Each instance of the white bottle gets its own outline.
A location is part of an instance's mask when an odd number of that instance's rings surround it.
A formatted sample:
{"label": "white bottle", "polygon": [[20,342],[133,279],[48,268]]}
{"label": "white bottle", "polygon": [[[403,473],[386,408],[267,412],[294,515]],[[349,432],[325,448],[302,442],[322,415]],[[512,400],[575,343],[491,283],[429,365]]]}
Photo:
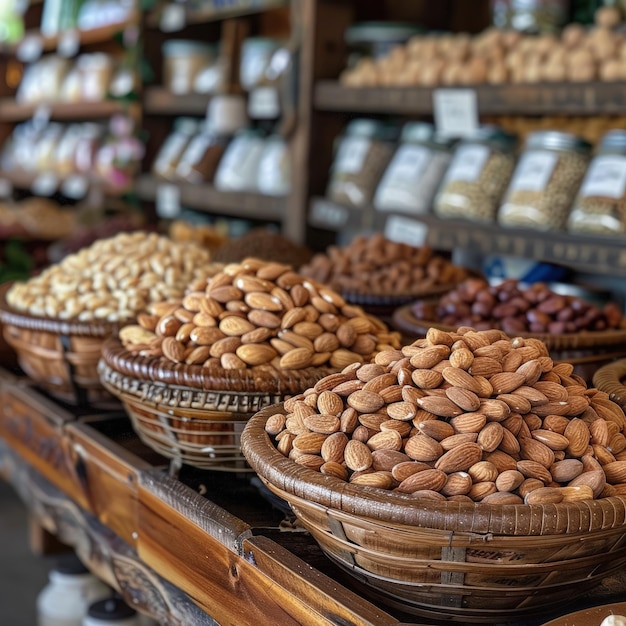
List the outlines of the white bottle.
{"label": "white bottle", "polygon": [[90,605],[96,600],[111,595],[111,590],[88,570],[74,554],[71,557],[58,562],[49,572],[49,584],[38,594],[37,601],[38,626],[81,626],[83,620]]}
{"label": "white bottle", "polygon": [[82,626],[140,626],[139,616],[136,611],[129,606],[116,594],[106,599],[95,602],[88,609],[87,614],[82,623]]}

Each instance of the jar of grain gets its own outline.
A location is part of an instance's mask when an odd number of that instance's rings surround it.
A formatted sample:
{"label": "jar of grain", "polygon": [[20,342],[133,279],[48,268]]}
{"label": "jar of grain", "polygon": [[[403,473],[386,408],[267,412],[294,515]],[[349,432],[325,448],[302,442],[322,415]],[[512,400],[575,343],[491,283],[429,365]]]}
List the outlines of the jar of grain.
{"label": "jar of grain", "polygon": [[422,214],[430,212],[433,198],[451,159],[453,140],[436,134],[433,125],[425,122],[409,122],[403,128],[400,139],[401,142],[394,154],[377,188],[374,198],[374,208],[383,211],[401,210],[409,213]]}
{"label": "jar of grain", "polygon": [[395,128],[371,119],[357,119],[351,121],[339,140],[331,170],[327,195],[330,200],[352,206],[362,208],[371,202],[376,187],[392,155],[396,132]]}
{"label": "jar of grain", "polygon": [[199,73],[214,62],[217,55],[215,46],[200,41],[178,40],[167,40],[162,47],[164,62],[163,70],[164,86],[174,94],[188,94],[194,91],[195,80]]}
{"label": "jar of grain", "polygon": [[177,167],[180,160],[192,139],[198,131],[198,121],[193,118],[182,117],[175,120],[173,130],[164,142],[159,151],[153,164],[152,170],[156,177],[168,180],[175,180]]}
{"label": "jar of grain", "polygon": [[482,126],[475,134],[464,139],[457,145],[434,202],[434,213],[443,218],[458,218],[481,222],[494,222],[499,204],[510,180],[514,167],[517,137],[493,126]]}
{"label": "jar of grain", "polygon": [[517,165],[498,215],[499,225],[528,227],[543,230],[565,230],[569,212],[588,164],[591,148],[589,143],[577,135],[558,131],[539,131],[527,135],[526,145]]}
{"label": "jar of grain", "polygon": [[604,134],[597,151],[588,168],[568,219],[567,228],[570,233],[622,234],[626,232],[626,130],[616,129]]}

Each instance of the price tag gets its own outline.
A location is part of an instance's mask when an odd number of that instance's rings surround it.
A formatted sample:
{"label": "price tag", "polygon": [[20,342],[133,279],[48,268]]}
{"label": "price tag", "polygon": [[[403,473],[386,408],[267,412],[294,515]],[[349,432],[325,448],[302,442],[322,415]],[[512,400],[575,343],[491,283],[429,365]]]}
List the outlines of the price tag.
{"label": "price tag", "polygon": [[162,184],[158,186],[156,193],[156,211],[158,216],[165,219],[174,219],[181,213],[180,190],[178,186],[170,184]]}
{"label": "price tag", "polygon": [[34,195],[43,196],[50,196],[54,194],[60,184],[57,175],[53,172],[41,172],[34,180],[31,186],[31,191]]}
{"label": "price tag", "polygon": [[451,137],[464,137],[475,133],[479,125],[478,110],[476,92],[471,89],[434,89],[433,94],[433,110],[436,127],[438,132]]}
{"label": "price tag", "polygon": [[89,181],[87,177],[78,174],[67,176],[61,187],[60,192],[65,196],[71,199],[81,199],[85,197],[89,188]]}
{"label": "price tag", "polygon": [[10,180],[4,179],[0,179],[0,198],[8,198],[12,195],[13,191],[13,185]]}
{"label": "price tag", "polygon": [[60,34],[57,47],[57,52],[61,57],[70,58],[76,56],[80,49],[80,35],[78,30],[72,29],[64,32]]}
{"label": "price tag", "polygon": [[386,221],[384,234],[387,239],[400,243],[404,243],[416,247],[423,246],[426,242],[428,231],[428,227],[425,223],[398,215],[391,215]]}
{"label": "price tag", "polygon": [[250,91],[248,99],[248,114],[251,119],[277,119],[280,115],[280,105],[278,91],[275,87],[261,86]]}
{"label": "price tag", "polygon": [[162,32],[173,32],[182,30],[186,24],[186,15],[184,6],[171,3],[165,6],[161,14],[159,26]]}
{"label": "price tag", "polygon": [[349,212],[347,208],[330,202],[322,201],[318,201],[313,204],[310,217],[312,224],[333,230],[338,230],[345,226],[349,218]]}
{"label": "price tag", "polygon": [[16,51],[16,55],[19,61],[26,63],[31,63],[37,61],[41,56],[43,52],[43,40],[41,36],[37,34],[28,34],[21,41]]}

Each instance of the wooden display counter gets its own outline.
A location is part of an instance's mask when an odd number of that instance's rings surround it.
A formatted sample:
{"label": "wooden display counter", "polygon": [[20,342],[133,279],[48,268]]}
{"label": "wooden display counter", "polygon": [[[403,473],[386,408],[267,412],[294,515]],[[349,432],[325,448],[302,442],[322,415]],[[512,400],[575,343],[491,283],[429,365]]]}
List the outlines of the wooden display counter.
{"label": "wooden display counter", "polygon": [[[62,406],[49,399],[22,378],[0,370],[0,475],[12,484],[40,525],[71,547],[96,575],[120,592],[127,602],[166,625],[288,626],[292,625],[383,626],[433,623],[376,604],[375,598],[330,562],[281,501],[260,491],[252,475],[200,470],[184,466],[177,476],[170,475],[168,462],[141,443],[123,411],[95,414]],[[607,580],[606,584],[568,610],[620,600],[626,587],[626,573]]]}

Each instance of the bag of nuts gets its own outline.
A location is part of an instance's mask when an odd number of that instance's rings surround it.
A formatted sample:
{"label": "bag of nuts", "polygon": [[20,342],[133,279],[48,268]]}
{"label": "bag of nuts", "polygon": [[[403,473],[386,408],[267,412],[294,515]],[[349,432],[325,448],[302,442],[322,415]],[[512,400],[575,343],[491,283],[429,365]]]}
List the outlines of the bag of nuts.
{"label": "bag of nuts", "polygon": [[380,351],[370,363],[354,364],[317,382],[315,386],[285,402],[284,411],[269,417],[264,427],[281,453],[306,467],[356,484],[412,494],[420,498],[501,504],[539,504],[582,501],[626,493],[626,420],[623,410],[603,392],[590,388],[574,373],[570,363],[553,363],[543,342],[533,338],[510,337],[496,329],[477,331],[470,327],[460,327],[451,333],[431,328],[425,338],[400,349]]}

